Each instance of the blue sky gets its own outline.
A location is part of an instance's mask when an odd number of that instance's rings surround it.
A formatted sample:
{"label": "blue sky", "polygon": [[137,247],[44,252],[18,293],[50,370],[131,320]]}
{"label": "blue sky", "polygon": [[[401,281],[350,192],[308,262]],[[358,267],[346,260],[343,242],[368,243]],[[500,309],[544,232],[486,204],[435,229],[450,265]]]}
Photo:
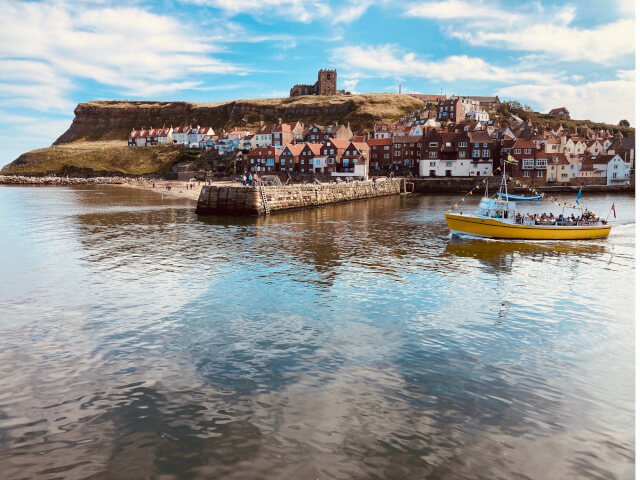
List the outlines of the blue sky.
{"label": "blue sky", "polygon": [[337,68],[339,87],[356,92],[396,92],[401,82],[404,91],[433,94],[499,95],[503,99],[516,99],[542,111],[565,105],[574,117],[616,123],[624,117],[635,126],[635,9],[633,0],[616,0],[604,7],[601,1],[550,2],[546,1],[526,2],[451,0],[254,0],[108,1],[104,0],[27,2],[0,0],[0,143],[0,165],[4,165],[26,150],[47,146],[70,125],[75,104],[94,99],[180,100],[209,102],[247,98],[286,96],[293,83],[314,83],[318,68]]}

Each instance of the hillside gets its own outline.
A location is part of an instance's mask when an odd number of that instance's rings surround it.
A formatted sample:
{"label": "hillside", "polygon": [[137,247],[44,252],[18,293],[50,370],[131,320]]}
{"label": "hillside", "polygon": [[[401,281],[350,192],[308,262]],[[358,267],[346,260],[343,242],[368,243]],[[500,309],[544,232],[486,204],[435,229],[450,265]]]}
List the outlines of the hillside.
{"label": "hillside", "polygon": [[164,174],[168,172],[173,164],[178,160],[183,151],[182,147],[170,146],[147,147],[134,149],[127,147],[126,141],[112,141],[108,142],[82,142],[34,150],[23,154],[17,159],[4,167],[0,172],[7,175],[12,174],[44,174],[48,173],[63,174],[83,174],[87,175],[110,174],[140,175],[153,173]]}
{"label": "hillside", "polygon": [[258,126],[260,121],[277,122],[279,118],[284,122],[302,121],[306,124],[316,123],[325,124],[335,121],[343,123],[349,122],[354,131],[370,126],[375,122],[386,122],[395,121],[410,112],[424,106],[422,102],[406,95],[386,94],[365,94],[348,96],[306,96],[302,97],[246,100],[212,103],[111,101],[93,101],[79,104],[75,110],[75,117],[69,129],[55,141],[55,145],[77,141],[126,140],[132,128],[189,125],[211,126],[215,129]]}

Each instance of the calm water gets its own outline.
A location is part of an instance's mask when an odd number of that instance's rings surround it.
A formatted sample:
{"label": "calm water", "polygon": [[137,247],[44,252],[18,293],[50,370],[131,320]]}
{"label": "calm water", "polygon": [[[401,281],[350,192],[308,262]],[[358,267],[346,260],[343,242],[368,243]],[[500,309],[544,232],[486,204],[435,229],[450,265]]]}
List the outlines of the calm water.
{"label": "calm water", "polygon": [[635,217],[633,196],[583,195],[583,202],[603,214],[615,200],[618,219],[608,240],[534,243],[450,239],[441,212],[458,197],[392,197],[274,216],[268,219],[197,218],[190,203],[118,187],[2,187],[0,193],[0,472],[7,479],[198,478],[478,478],[495,479],[632,478],[634,469],[634,331]]}

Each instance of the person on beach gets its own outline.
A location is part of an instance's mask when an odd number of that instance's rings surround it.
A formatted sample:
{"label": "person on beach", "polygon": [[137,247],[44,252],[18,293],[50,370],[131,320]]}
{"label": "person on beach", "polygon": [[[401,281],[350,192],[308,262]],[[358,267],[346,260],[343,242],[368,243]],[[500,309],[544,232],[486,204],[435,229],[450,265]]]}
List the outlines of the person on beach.
{"label": "person on beach", "polygon": [[247,179],[246,175],[243,174],[241,178],[241,182],[243,186],[246,186],[246,183]]}
{"label": "person on beach", "polygon": [[253,178],[252,174],[250,173],[248,177],[248,182],[249,186],[252,186]]}
{"label": "person on beach", "polygon": [[257,172],[254,176],[254,181],[256,188],[258,185],[258,176]]}

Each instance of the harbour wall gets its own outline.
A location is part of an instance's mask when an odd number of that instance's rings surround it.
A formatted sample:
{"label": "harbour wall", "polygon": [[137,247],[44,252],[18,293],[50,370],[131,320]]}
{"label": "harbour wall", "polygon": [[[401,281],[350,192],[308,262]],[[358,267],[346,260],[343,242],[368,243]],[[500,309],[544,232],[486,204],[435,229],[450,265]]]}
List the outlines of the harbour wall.
{"label": "harbour wall", "polygon": [[[400,194],[404,192],[406,185],[404,179],[393,179],[352,183],[269,186],[263,187],[270,213],[296,209],[307,208],[361,199]],[[207,215],[247,215],[256,216],[265,214],[265,207],[260,188],[236,186],[204,186],[201,191],[196,210],[196,214]]]}
{"label": "harbour wall", "polygon": [[[468,193],[475,185],[483,181],[483,177],[466,177],[462,178],[450,177],[438,177],[434,178],[420,178],[408,180],[409,183],[413,183],[413,193],[434,194]],[[598,185],[594,184],[584,185],[579,184],[571,185],[567,184],[557,185],[552,185],[541,183],[532,185],[538,190],[542,191],[557,192],[578,192],[581,187],[583,192],[607,192],[611,193],[624,192],[634,192],[636,187],[632,184],[628,185]],[[498,190],[501,182],[501,176],[494,176],[489,179],[489,192],[492,193]],[[516,187],[510,182],[508,190],[520,193],[528,191],[520,187]]]}

